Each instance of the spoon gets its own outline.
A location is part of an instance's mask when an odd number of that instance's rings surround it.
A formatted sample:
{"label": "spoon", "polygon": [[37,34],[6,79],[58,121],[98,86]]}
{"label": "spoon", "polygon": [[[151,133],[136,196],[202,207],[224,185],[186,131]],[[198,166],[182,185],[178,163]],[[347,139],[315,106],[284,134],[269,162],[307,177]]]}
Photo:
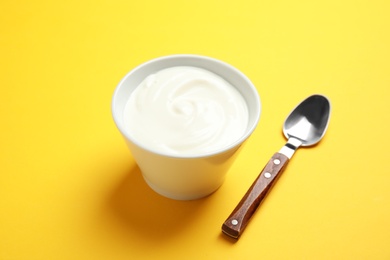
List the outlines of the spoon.
{"label": "spoon", "polygon": [[285,121],[283,128],[283,133],[288,140],[285,146],[283,146],[279,152],[275,153],[239,203],[227,219],[222,226],[222,232],[233,238],[238,239],[243,232],[252,216],[262,201],[269,192],[271,188],[276,182],[278,178],[281,174],[297,148],[301,146],[310,146],[319,142],[325,134],[329,122],[330,112],[330,103],[328,99],[321,95],[312,95],[300,103],[289,115]]}

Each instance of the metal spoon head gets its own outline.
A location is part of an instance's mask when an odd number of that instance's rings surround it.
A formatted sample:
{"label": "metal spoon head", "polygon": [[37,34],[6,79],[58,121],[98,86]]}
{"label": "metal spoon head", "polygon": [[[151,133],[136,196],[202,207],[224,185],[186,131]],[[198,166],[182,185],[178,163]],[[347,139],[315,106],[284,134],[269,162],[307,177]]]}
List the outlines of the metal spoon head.
{"label": "metal spoon head", "polygon": [[330,116],[330,112],[331,108],[329,100],[325,96],[319,95],[312,95],[300,103],[289,115],[285,121],[283,128],[283,132],[286,138],[288,139],[292,137],[298,139],[302,142],[301,146],[309,146],[313,145],[317,143],[321,140],[325,133],[328,126]]}

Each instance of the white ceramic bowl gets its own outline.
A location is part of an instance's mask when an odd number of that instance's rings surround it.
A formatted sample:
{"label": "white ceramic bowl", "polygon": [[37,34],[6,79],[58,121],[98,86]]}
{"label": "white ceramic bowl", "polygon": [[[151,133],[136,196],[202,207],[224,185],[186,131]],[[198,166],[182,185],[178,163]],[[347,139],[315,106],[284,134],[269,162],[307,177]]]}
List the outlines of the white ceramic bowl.
{"label": "white ceramic bowl", "polygon": [[[261,104],[257,90],[250,80],[242,73],[231,65],[209,57],[194,55],[172,55],[151,60],[140,65],[129,72],[118,85],[114,93],[112,101],[112,115],[117,126],[124,138],[147,183],[153,190],[162,195],[173,199],[188,200],[200,198],[210,194],[220,187],[230,166],[234,159],[241,144],[250,136],[258,124],[261,108]],[[132,92],[147,76],[166,68],[176,66],[189,66],[202,68],[212,72],[223,78],[236,88],[244,98],[248,106],[249,118],[246,132],[241,138],[222,149],[210,153],[193,156],[180,155],[174,156],[150,149],[145,146],[126,132],[124,125],[124,112],[125,106]]]}

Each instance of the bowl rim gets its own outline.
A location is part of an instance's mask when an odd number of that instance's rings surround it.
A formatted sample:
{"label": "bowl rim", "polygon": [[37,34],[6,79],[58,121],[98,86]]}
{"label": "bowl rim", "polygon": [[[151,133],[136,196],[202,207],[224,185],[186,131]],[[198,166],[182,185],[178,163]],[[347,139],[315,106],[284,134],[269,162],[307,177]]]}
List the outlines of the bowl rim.
{"label": "bowl rim", "polygon": [[[112,96],[111,109],[113,119],[120,133],[129,141],[140,148],[151,153],[166,157],[182,159],[193,159],[209,157],[222,154],[240,146],[249,138],[256,128],[259,122],[261,113],[261,103],[258,91],[254,85],[248,77],[235,67],[226,62],[207,56],[192,54],[175,54],[171,55],[162,56],[148,60],[138,65],[129,71],[120,81],[117,85]],[[121,113],[116,112],[115,105],[126,80],[138,71],[154,63],[168,61],[176,61],[191,60],[191,59],[215,64],[222,67],[225,67],[238,75],[242,80],[246,82],[254,96],[255,105],[254,118],[253,123],[249,126],[244,135],[230,144],[219,149],[208,152],[197,154],[171,154],[148,147],[131,136],[125,129],[124,125],[120,122],[124,120],[118,118]],[[182,66],[179,61],[177,65],[164,67],[167,68],[177,66]],[[210,69],[198,65],[199,68],[210,70]],[[212,71],[223,78],[228,81],[224,76]],[[185,66],[192,66],[190,65],[182,65]]]}

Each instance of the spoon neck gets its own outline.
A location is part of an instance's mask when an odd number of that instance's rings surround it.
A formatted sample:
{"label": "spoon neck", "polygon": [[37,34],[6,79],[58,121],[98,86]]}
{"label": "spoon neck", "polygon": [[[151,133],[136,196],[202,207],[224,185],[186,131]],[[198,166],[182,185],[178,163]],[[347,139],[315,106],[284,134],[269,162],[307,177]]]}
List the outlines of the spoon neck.
{"label": "spoon neck", "polygon": [[294,137],[289,137],[289,138],[286,144],[280,149],[279,153],[281,153],[288,157],[290,159],[298,148],[302,145],[302,141]]}

